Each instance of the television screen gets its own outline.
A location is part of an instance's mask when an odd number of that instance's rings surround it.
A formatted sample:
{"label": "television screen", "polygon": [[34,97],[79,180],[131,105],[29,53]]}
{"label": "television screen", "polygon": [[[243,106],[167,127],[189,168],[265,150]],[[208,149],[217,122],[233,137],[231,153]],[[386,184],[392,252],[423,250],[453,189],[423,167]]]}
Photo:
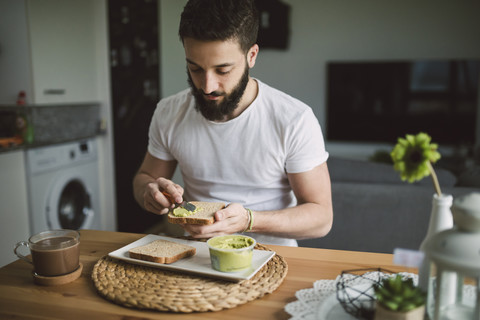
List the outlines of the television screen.
{"label": "television screen", "polygon": [[475,144],[475,131],[477,115],[480,68],[480,60],[449,60],[447,61],[406,61],[384,62],[330,62],[327,67],[327,140],[332,141],[377,142],[395,143],[398,137],[411,133],[425,132],[432,136],[432,141],[446,145]]}

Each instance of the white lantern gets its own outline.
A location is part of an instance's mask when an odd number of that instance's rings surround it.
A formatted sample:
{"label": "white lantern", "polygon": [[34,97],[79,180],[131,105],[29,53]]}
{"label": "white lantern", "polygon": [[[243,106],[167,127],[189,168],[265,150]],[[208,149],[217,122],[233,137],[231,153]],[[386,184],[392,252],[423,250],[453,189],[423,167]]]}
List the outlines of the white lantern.
{"label": "white lantern", "polygon": [[432,262],[432,275],[436,272],[436,280],[432,281],[428,290],[427,305],[427,313],[430,319],[435,320],[451,319],[480,320],[480,193],[473,193],[454,199],[452,210],[455,227],[441,232],[433,236],[426,245],[426,254]]}

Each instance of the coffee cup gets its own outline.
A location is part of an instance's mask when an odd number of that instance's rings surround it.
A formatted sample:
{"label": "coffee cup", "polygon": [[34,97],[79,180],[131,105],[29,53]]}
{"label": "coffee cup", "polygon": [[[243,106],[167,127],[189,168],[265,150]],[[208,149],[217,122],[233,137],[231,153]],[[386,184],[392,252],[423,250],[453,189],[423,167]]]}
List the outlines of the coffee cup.
{"label": "coffee cup", "polygon": [[[14,252],[18,257],[32,264],[34,268],[34,274],[45,277],[51,277],[65,275],[73,272],[79,268],[79,261],[80,249],[79,251],[80,233],[74,230],[60,229],[62,230],[55,230],[45,231],[32,236],[26,241],[19,242],[15,245]],[[30,259],[19,252],[20,248],[25,246],[30,249],[31,259]]]}

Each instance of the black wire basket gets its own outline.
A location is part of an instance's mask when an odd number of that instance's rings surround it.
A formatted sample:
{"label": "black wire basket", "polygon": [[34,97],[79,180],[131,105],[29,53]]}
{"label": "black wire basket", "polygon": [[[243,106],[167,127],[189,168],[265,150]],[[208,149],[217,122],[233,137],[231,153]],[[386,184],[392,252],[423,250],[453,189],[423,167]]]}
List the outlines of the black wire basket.
{"label": "black wire basket", "polygon": [[379,284],[382,279],[387,276],[393,274],[393,272],[382,268],[373,268],[369,269],[362,269],[346,270],[342,272],[336,284],[336,290],[337,300],[346,312],[358,319],[373,320],[375,313],[375,303],[376,299],[374,294],[373,285],[375,284]]}

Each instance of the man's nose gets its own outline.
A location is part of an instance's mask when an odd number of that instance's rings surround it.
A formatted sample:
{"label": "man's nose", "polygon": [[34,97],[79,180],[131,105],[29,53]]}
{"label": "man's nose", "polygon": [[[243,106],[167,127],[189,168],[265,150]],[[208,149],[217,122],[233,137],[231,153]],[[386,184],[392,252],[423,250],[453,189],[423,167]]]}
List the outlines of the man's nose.
{"label": "man's nose", "polygon": [[205,94],[209,94],[217,90],[219,86],[218,85],[218,80],[215,74],[207,72],[204,76],[202,88]]}

